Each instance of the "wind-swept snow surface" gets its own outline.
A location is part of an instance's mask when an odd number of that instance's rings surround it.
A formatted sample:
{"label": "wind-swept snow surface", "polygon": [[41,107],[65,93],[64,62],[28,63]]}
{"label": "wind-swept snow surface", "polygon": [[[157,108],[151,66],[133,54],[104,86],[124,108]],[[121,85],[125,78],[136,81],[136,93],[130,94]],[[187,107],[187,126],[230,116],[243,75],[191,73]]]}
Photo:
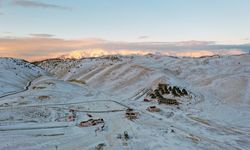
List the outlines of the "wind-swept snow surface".
{"label": "wind-swept snow surface", "polygon": [[[72,149],[77,150],[102,149],[113,150],[128,149],[153,149],[233,149],[250,149],[250,89],[250,54],[235,56],[218,56],[199,58],[179,58],[153,55],[141,56],[113,56],[79,59],[53,59],[35,63],[54,76],[49,76],[40,72],[46,72],[39,69],[41,76],[32,75],[35,77],[27,91],[22,92],[0,98],[0,149],[32,149],[65,150]],[[5,74],[16,74],[14,69],[1,69],[1,81],[6,81],[9,77]],[[124,116],[128,108],[133,109],[132,113],[136,115],[136,119],[130,120]],[[1,60],[1,68],[8,66],[13,67],[13,61]],[[22,89],[26,80],[10,81]],[[147,111],[148,106],[156,106],[161,111]],[[10,91],[8,82],[0,91]],[[92,121],[100,118],[105,120],[94,125]],[[24,69],[17,66],[18,73]],[[145,103],[144,99],[150,101]],[[176,105],[168,105],[174,103]]]}

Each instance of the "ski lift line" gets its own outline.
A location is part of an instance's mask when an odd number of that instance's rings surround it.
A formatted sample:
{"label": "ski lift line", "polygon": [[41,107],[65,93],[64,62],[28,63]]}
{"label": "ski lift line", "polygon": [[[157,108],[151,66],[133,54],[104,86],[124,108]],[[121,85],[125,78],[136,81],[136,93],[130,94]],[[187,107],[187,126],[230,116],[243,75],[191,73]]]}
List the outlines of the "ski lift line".
{"label": "ski lift line", "polygon": [[139,99],[149,91],[151,90],[149,89],[144,89],[146,90],[142,91],[142,93],[138,95],[134,98],[134,100],[138,100]]}
{"label": "ski lift line", "polygon": [[123,101],[128,100],[132,100],[130,99],[135,100],[136,100],[140,98],[147,93],[147,92],[151,89],[147,88],[148,89],[144,88],[142,89],[134,95],[128,98],[121,100]]}

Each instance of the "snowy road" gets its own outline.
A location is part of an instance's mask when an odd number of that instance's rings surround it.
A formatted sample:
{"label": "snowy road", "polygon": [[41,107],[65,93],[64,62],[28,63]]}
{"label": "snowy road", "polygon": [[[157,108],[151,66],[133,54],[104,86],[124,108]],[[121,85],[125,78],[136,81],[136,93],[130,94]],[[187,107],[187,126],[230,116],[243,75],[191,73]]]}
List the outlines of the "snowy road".
{"label": "snowy road", "polygon": [[41,77],[41,76],[36,77],[38,78],[33,79],[33,80],[28,82],[26,86],[25,86],[23,90],[13,92],[9,92],[0,96],[0,98],[5,98],[5,97],[13,95],[24,92],[28,90],[29,90],[29,88],[34,80],[35,80]]}

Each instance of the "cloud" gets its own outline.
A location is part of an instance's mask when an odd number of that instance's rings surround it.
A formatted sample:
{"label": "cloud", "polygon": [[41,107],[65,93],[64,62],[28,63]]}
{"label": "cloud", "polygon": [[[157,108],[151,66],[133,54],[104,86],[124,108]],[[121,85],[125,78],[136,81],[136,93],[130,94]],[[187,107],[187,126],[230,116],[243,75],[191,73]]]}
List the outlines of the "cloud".
{"label": "cloud", "polygon": [[17,37],[0,37],[0,56],[9,57],[15,57],[22,58],[28,60],[37,60],[50,58],[54,57],[58,57],[62,55],[77,56],[97,56],[102,55],[123,54],[121,55],[140,54],[144,55],[150,53],[177,56],[190,56],[195,57],[204,56],[222,53],[229,54],[238,54],[248,52],[250,45],[217,45],[216,43],[207,41],[193,41],[171,42],[118,42],[108,41],[101,39],[94,38],[82,39],[75,39],[69,40],[57,38],[43,36],[37,36],[33,37]]}
{"label": "cloud", "polygon": [[190,41],[184,41],[176,42],[176,45],[180,46],[184,45],[185,46],[192,46],[207,45],[212,45],[216,43],[215,41],[200,41],[192,40]]}
{"label": "cloud", "polygon": [[250,43],[250,38],[246,38],[242,40],[245,42],[243,43]]}
{"label": "cloud", "polygon": [[16,55],[18,55],[20,59],[21,58],[29,60],[52,57],[56,57],[59,55],[61,55],[76,49],[85,48],[92,45],[97,44],[104,41],[97,39],[84,39],[72,40],[68,40],[53,38],[30,37],[17,38],[13,37],[2,37],[4,38],[0,38],[0,56],[9,57],[16,57]]}
{"label": "cloud", "polygon": [[1,33],[5,34],[11,34],[11,32],[7,31],[5,31]]}
{"label": "cloud", "polygon": [[143,36],[139,36],[138,39],[145,39],[150,38],[148,36],[144,35]]}
{"label": "cloud", "polygon": [[35,8],[40,8],[55,9],[68,10],[72,9],[71,8],[63,6],[52,4],[50,4],[42,2],[35,1],[29,0],[12,0],[12,4],[16,6],[26,7]]}
{"label": "cloud", "polygon": [[82,47],[89,46],[103,42],[103,40],[99,39],[86,39],[68,40],[56,38],[38,37],[25,37],[21,38],[13,37],[2,37],[4,38],[0,38],[0,50],[7,50],[12,51],[10,50],[15,50],[24,51],[22,50],[29,51],[36,51],[41,50],[45,51],[52,50],[69,50]]}
{"label": "cloud", "polygon": [[53,37],[55,35],[49,34],[28,34],[33,37],[37,37],[44,38]]}

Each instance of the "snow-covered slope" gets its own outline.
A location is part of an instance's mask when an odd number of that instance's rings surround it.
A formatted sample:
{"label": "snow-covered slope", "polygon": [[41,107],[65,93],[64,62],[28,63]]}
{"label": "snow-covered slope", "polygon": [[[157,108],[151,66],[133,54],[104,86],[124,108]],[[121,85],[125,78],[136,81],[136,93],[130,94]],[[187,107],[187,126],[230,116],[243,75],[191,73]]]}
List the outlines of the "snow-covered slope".
{"label": "snow-covered slope", "polygon": [[[35,63],[40,67],[49,72],[54,76],[43,75],[32,82],[31,86],[27,91],[6,97],[0,98],[0,143],[0,149],[77,149],[137,149],[162,149],[248,149],[250,145],[250,89],[250,54],[235,56],[218,56],[199,58],[180,58],[155,55],[137,56],[113,56],[79,59],[53,59]],[[79,123],[91,118],[104,118],[104,124],[88,127],[78,127]],[[128,107],[139,113],[138,119],[130,120],[125,117],[125,111]],[[72,109],[76,110],[76,121],[67,121]],[[177,100],[178,105],[168,105],[161,103],[167,99]],[[158,113],[145,110],[149,106],[155,106],[161,109]],[[168,89],[161,90],[160,85],[167,85]],[[157,96],[157,90],[162,93],[163,99]],[[186,89],[187,95],[177,91]],[[124,138],[124,133],[128,132],[129,138]],[[151,102],[144,102],[144,98],[151,100]],[[156,95],[157,99],[151,97]]]}
{"label": "snow-covered slope", "polygon": [[18,91],[23,89],[28,83],[28,82],[37,77],[45,73],[44,72],[41,68],[40,68],[34,65],[23,60],[16,59],[10,58],[0,58],[0,96],[5,94]]}
{"label": "snow-covered slope", "polygon": [[64,80],[69,80],[74,79],[83,81],[93,87],[109,92],[129,92],[133,89],[138,90],[145,88],[150,88],[156,82],[163,80],[166,82],[173,82],[182,86],[188,86],[191,88],[203,89],[200,91],[206,91],[211,94],[219,100],[229,103],[238,102],[246,104],[250,104],[248,100],[250,95],[248,91],[249,81],[250,60],[249,55],[242,55],[238,56],[229,56],[219,57],[219,56],[200,58],[179,58],[155,56],[148,56],[120,57],[101,59],[89,59],[73,60],[69,59],[65,60],[47,61],[38,64],[43,68]]}

